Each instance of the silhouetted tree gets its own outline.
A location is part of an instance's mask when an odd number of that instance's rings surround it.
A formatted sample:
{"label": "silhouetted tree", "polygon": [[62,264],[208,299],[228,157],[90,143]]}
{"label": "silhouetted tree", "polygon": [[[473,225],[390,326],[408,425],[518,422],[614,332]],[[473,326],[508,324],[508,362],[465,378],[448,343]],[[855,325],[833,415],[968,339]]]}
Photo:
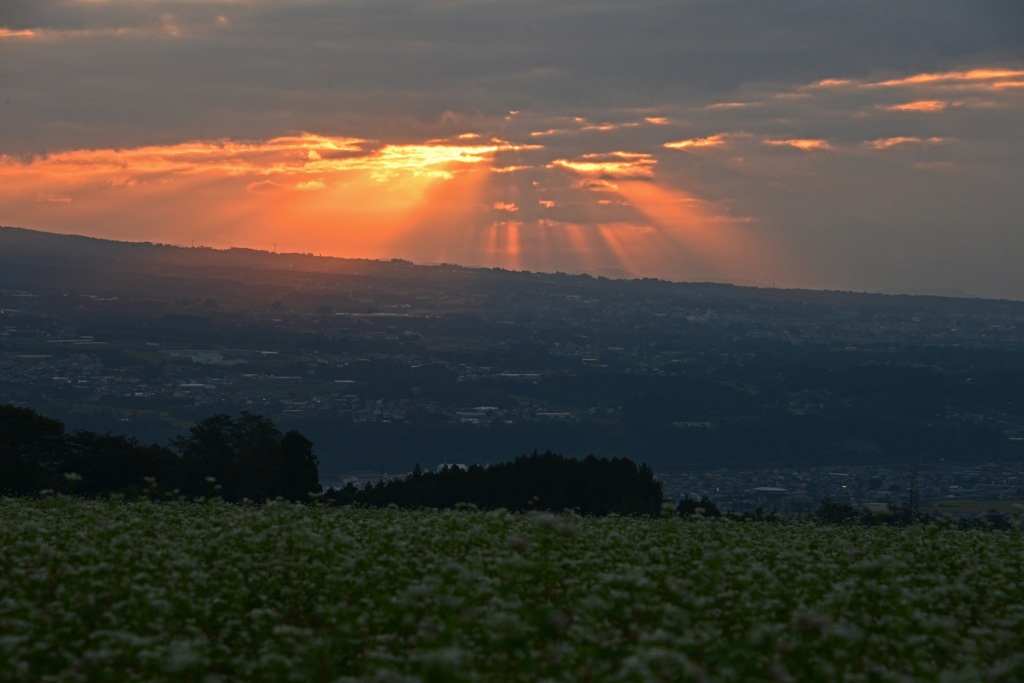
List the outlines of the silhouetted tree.
{"label": "silhouetted tree", "polygon": [[34,493],[55,483],[52,468],[61,458],[64,447],[64,426],[61,422],[43,416],[30,409],[5,404],[0,406],[0,475],[0,492],[13,494]]}
{"label": "silhouetted tree", "polygon": [[697,514],[701,514],[706,517],[721,517],[721,512],[713,502],[707,495],[703,495],[699,500],[689,496],[686,496],[679,501],[676,508],[679,515],[683,517],[690,517]]}
{"label": "silhouetted tree", "polygon": [[599,459],[591,456],[582,461],[549,452],[518,457],[514,461],[486,467],[475,465],[468,468],[445,466],[438,472],[423,471],[418,465],[408,477],[365,487],[361,492],[354,489],[330,490],[325,495],[326,499],[342,504],[354,502],[370,505],[396,504],[402,507],[425,507],[450,508],[464,502],[482,508],[505,508],[515,512],[536,509],[559,511],[572,508],[582,514],[603,515],[611,513],[634,515],[658,515],[663,496],[662,489],[651,468],[645,465],[638,467],[628,459]]}
{"label": "silhouetted tree", "polygon": [[854,524],[861,520],[861,513],[852,504],[846,503],[840,503],[825,497],[821,502],[820,508],[816,511],[815,516],[819,522],[824,524],[841,526]]}
{"label": "silhouetted tree", "polygon": [[[179,487],[183,480],[181,461],[168,449],[157,446],[142,446],[136,440],[109,434],[102,435],[88,431],[79,431],[69,435],[61,422],[40,415],[33,410],[0,404],[0,492],[15,494],[35,493],[45,488],[67,491],[73,490],[76,494],[139,493],[147,486],[145,479],[151,477],[167,489]],[[63,475],[74,473],[82,479],[70,486]]]}
{"label": "silhouetted tree", "polygon": [[142,492],[147,486],[146,481],[149,477],[165,491],[180,488],[184,481],[182,461],[168,449],[156,445],[142,446],[134,439],[109,434],[101,435],[87,431],[79,431],[66,438],[66,446],[58,467],[59,473],[72,472],[83,477],[75,486],[75,494],[92,495],[115,492],[130,494]]}
{"label": "silhouetted tree", "polygon": [[284,434],[281,440],[281,457],[279,465],[281,488],[280,496],[290,500],[304,500],[312,493],[320,493],[322,489],[319,481],[318,460],[313,451],[313,443],[297,430],[290,430]]}
{"label": "silhouetted tree", "polygon": [[270,419],[245,411],[237,419],[220,413],[193,425],[187,437],[179,437],[171,441],[172,447],[178,450],[184,460],[188,478],[187,489],[191,495],[200,495],[207,489],[207,477],[213,477],[221,487],[220,493],[226,500],[240,500],[246,498],[259,501],[280,496],[292,500],[305,500],[309,494],[321,492],[317,462],[310,441],[294,430],[283,435]]}

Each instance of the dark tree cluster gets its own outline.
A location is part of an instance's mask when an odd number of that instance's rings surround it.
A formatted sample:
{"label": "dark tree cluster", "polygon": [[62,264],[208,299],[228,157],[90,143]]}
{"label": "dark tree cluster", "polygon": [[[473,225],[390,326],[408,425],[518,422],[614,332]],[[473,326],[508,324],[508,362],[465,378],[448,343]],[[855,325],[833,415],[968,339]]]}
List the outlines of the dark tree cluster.
{"label": "dark tree cluster", "polygon": [[177,488],[184,484],[180,459],[164,447],[140,445],[136,440],[122,436],[102,435],[88,431],[78,431],[68,434],[60,421],[43,416],[28,408],[0,404],[0,494],[11,495],[35,494],[46,489],[89,495],[105,493],[139,493],[145,489],[147,476]]}
{"label": "dark tree cluster", "polygon": [[698,500],[690,496],[686,496],[679,500],[676,507],[678,514],[683,518],[698,515],[711,518],[717,517],[721,517],[721,511],[707,495],[704,495]]}
{"label": "dark tree cluster", "polygon": [[310,441],[297,431],[280,432],[268,418],[244,412],[236,418],[218,414],[194,425],[188,436],[172,440],[171,449],[156,445],[143,445],[131,438],[87,431],[66,432],[62,423],[26,408],[0,404],[0,495],[31,495],[47,489],[84,495],[118,494],[133,495],[176,492],[188,498],[213,494],[235,502],[246,498],[256,501],[279,497],[299,501],[308,500],[309,493],[320,493],[318,463]]}
{"label": "dark tree cluster", "polygon": [[270,498],[282,497],[288,500],[307,500],[310,493],[320,493],[318,462],[311,442],[298,431],[281,432],[269,418],[243,411],[237,419],[224,415],[215,415],[194,425],[188,436],[174,439],[171,444],[181,455],[191,491],[195,493],[200,481],[218,486],[217,494],[230,501],[248,500],[261,501]]}
{"label": "dark tree cluster", "polygon": [[548,452],[517,457],[514,461],[490,466],[446,467],[437,472],[425,472],[418,465],[407,478],[367,485],[361,490],[351,484],[339,490],[330,489],[323,495],[326,500],[342,504],[356,503],[374,506],[396,505],[407,508],[452,508],[464,503],[483,509],[503,508],[514,512],[532,510],[573,510],[585,515],[658,515],[663,497],[661,484],[655,478],[652,469],[645,464],[638,466],[628,459],[587,457],[583,461]]}

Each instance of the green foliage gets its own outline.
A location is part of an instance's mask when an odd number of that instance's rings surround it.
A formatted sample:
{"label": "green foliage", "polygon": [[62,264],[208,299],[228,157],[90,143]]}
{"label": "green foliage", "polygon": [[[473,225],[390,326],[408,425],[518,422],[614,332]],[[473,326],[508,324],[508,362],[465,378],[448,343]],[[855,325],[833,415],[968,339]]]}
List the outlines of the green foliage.
{"label": "green foliage", "polygon": [[669,517],[650,519],[496,512],[436,511],[293,505],[237,506],[221,502],[125,503],[57,497],[0,500],[0,657],[5,681],[509,681],[1007,681],[1024,679],[1023,538],[1021,532],[979,533],[935,526],[879,527],[794,525]]}

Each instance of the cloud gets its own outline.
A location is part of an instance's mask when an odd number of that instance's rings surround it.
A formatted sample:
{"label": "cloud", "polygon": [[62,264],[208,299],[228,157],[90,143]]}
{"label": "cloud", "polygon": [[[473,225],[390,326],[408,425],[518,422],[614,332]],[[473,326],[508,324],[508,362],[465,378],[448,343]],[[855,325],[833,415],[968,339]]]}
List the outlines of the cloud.
{"label": "cloud", "polygon": [[726,141],[726,136],[721,134],[698,138],[694,138],[664,143],[663,146],[670,149],[684,149],[693,148],[714,147],[724,145]]}
{"label": "cloud", "polygon": [[566,159],[556,159],[551,162],[551,166],[565,168],[582,175],[608,179],[648,179],[653,177],[653,168],[657,162],[650,154],[630,152],[612,152],[603,154],[595,153],[585,154],[574,160]]}
{"label": "cloud", "polygon": [[920,100],[918,101],[886,106],[878,105],[883,109],[892,111],[934,113],[942,112],[954,104],[946,101],[934,100]]}
{"label": "cloud", "polygon": [[877,139],[865,142],[864,145],[873,149],[880,150],[884,150],[908,145],[919,146],[925,146],[947,144],[955,141],[949,138],[933,137],[927,139],[916,137],[899,136],[899,137]]}
{"label": "cloud", "polygon": [[[1003,265],[962,274],[932,265],[968,250],[999,265],[1008,251],[1024,251],[1016,224],[1024,211],[1020,158],[1024,158],[1024,53],[1019,35],[1024,12],[998,0],[831,3],[797,0],[784,3],[641,0],[522,0],[515,3],[336,0],[170,0],[126,1],[5,0],[0,29],[0,107],[0,206],[5,222],[68,230],[102,226],[126,236],[204,227],[225,243],[259,242],[271,221],[310,226],[306,252],[359,245],[363,256],[407,248],[409,256],[454,257],[516,249],[504,266],[597,267],[688,277],[742,277],[743,268],[779,284],[864,288],[945,280],[966,291],[1024,296],[1019,268]],[[696,234],[724,227],[738,244],[763,239],[789,265],[771,273],[747,258],[713,260]],[[967,245],[956,238],[956,217],[976,226]],[[875,243],[874,251],[850,244],[855,231]],[[899,257],[921,244],[919,263]]]}
{"label": "cloud", "polygon": [[941,73],[921,73],[906,77],[864,84],[867,87],[895,87],[929,85],[957,86],[965,84],[970,86],[997,87],[1002,83],[1011,82],[1015,79],[1024,77],[1024,70],[1010,69],[997,69],[988,68],[963,71],[953,71]]}
{"label": "cloud", "polygon": [[763,143],[770,146],[776,146],[791,147],[803,151],[821,151],[830,150],[831,146],[829,142],[821,139],[797,138],[793,139],[764,139]]}
{"label": "cloud", "polygon": [[[215,175],[272,177],[321,175],[327,173],[366,173],[380,183],[402,174],[432,178],[450,178],[459,168],[481,163],[492,158],[496,152],[531,148],[496,140],[482,145],[471,145],[435,140],[419,144],[387,144],[375,147],[367,141],[356,138],[342,138],[304,133],[300,135],[279,137],[263,142],[242,142],[223,140],[214,142],[194,141],[169,145],[116,150],[112,149],[78,150],[34,157],[28,163],[10,156],[0,157],[0,168],[80,181],[98,177],[108,186],[149,182],[169,176]],[[296,184],[301,189],[323,189],[323,180],[311,179]],[[134,175],[129,182],[121,178],[126,171]]]}
{"label": "cloud", "polygon": [[[655,110],[681,102],[747,104],[733,99],[740,88],[756,82],[806,82],[885,69],[901,71],[942,43],[983,44],[990,58],[1012,48],[989,28],[1003,26],[1003,19],[947,2],[913,2],[901,12],[882,6],[821,8],[809,0],[777,6],[745,2],[742,12],[728,12],[712,3],[668,3],[658,0],[600,2],[522,0],[516,3],[443,3],[432,7],[409,0],[397,0],[385,10],[371,3],[310,0],[295,3],[164,0],[149,2],[66,3],[55,0],[10,0],[5,11],[8,31],[31,30],[61,38],[44,53],[18,54],[15,83],[24,95],[0,135],[0,147],[15,152],[103,145],[136,146],[154,129],[165,131],[164,140],[273,137],[286,128],[374,139],[405,128],[414,139],[448,112],[499,119],[512,110],[557,114],[586,102],[592,126],[617,125],[606,113],[614,109]],[[75,129],[57,125],[69,120],[61,100],[76,102]],[[146,91],[124,108],[125,93]],[[709,64],[679,72],[678,64]]]}
{"label": "cloud", "polygon": [[21,38],[23,39],[36,38],[38,35],[38,31],[31,29],[24,29],[14,30],[3,27],[0,27],[0,40]]}

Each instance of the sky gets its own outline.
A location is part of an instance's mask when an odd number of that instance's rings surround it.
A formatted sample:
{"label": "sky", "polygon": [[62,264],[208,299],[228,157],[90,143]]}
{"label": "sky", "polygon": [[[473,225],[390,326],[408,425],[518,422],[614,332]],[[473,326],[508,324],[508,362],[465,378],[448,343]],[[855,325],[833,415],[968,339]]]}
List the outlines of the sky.
{"label": "sky", "polygon": [[3,0],[0,4],[0,225],[133,241],[444,263],[523,270],[820,289],[1024,299],[1024,2],[999,0],[406,0]]}

